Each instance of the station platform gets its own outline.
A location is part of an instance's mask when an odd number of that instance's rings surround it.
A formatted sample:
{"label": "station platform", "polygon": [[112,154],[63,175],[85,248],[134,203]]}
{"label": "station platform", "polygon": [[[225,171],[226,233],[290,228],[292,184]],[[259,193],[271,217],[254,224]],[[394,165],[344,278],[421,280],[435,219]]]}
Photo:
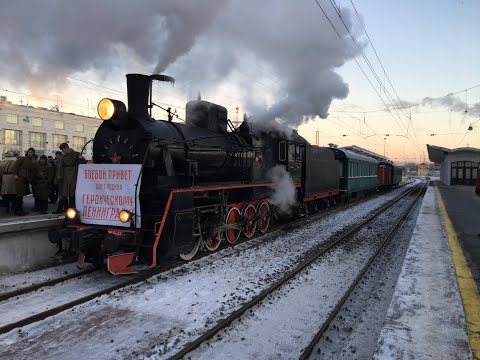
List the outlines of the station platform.
{"label": "station platform", "polygon": [[480,359],[480,302],[478,282],[478,271],[480,263],[480,236],[480,198],[475,196],[474,187],[466,187],[460,186],[448,187],[437,182],[431,183],[424,198],[404,262],[377,345],[374,359]]}
{"label": "station platform", "polygon": [[29,214],[22,216],[16,216],[11,213],[7,213],[5,207],[0,207],[0,273],[9,273],[23,271],[53,263],[57,260],[53,257],[57,249],[56,244],[51,244],[48,240],[48,228],[56,224],[63,218],[63,214],[58,215],[51,213],[57,208],[57,204],[49,204],[49,214],[41,214],[38,212],[32,212],[30,209],[34,207],[34,200],[32,195],[24,196],[24,208]]}
{"label": "station platform", "polygon": [[[0,207],[0,223],[8,221],[11,219],[27,219],[32,217],[37,218],[42,215],[38,212],[32,212],[31,210],[34,206],[34,199],[31,194],[24,196],[23,201],[23,208],[28,214],[24,216],[18,216],[14,215],[12,211],[11,212],[7,212],[5,207]],[[54,204],[48,203],[48,214],[43,215],[43,217],[51,217],[53,212],[57,209],[57,203]]]}

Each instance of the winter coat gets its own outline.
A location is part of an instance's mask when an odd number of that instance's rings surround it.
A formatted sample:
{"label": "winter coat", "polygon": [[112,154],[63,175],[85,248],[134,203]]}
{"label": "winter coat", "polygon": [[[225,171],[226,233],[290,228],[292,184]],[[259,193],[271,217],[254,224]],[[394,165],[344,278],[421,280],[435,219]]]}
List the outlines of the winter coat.
{"label": "winter coat", "polygon": [[17,159],[13,165],[13,173],[19,177],[16,180],[16,193],[17,197],[22,197],[30,193],[29,188],[29,184],[33,177],[33,170],[35,165],[35,161],[28,157],[22,156]]}
{"label": "winter coat", "polygon": [[55,176],[53,184],[57,186],[57,190],[58,198],[64,198],[63,191],[63,179],[60,179],[60,172],[61,162],[61,158],[57,160],[54,160],[55,166]]}
{"label": "winter coat", "polygon": [[51,183],[51,185],[55,185],[56,184],[57,172],[57,166],[55,161],[53,160],[49,160],[48,163],[52,168],[53,172],[53,177]]}
{"label": "winter coat", "polygon": [[63,154],[59,162],[58,169],[59,177],[58,175],[59,195],[62,197],[74,197],[75,193],[78,165],[80,163],[85,163],[84,159],[80,158],[81,154],[77,152],[70,148],[69,151]]}
{"label": "winter coat", "polygon": [[16,184],[13,172],[13,165],[16,160],[16,157],[6,157],[0,162],[1,188],[1,195],[9,195],[16,194]]}
{"label": "winter coat", "polygon": [[37,164],[34,169],[33,183],[35,198],[42,200],[48,200],[48,196],[50,195],[50,186],[54,176],[54,174],[52,166],[46,163],[47,164]]}

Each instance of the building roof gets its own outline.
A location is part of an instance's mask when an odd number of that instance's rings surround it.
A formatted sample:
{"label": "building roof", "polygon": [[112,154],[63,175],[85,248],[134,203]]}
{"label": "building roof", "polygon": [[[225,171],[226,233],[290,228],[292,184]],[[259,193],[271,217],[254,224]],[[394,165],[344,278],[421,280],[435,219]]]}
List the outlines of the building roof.
{"label": "building roof", "polygon": [[386,157],[369,150],[363,148],[356,145],[352,145],[344,147],[341,148],[362,155],[376,159],[378,161],[389,161]]}
{"label": "building roof", "polygon": [[427,148],[430,161],[437,163],[442,163],[445,159],[448,154],[463,153],[467,153],[476,154],[480,155],[480,149],[477,148],[465,147],[453,149],[450,149],[438,146],[427,144]]}
{"label": "building roof", "polygon": [[345,158],[358,160],[366,162],[373,163],[377,164],[379,162],[377,160],[371,157],[363,155],[347,150],[343,148],[338,148],[334,149],[330,148],[337,154],[338,154],[339,158]]}

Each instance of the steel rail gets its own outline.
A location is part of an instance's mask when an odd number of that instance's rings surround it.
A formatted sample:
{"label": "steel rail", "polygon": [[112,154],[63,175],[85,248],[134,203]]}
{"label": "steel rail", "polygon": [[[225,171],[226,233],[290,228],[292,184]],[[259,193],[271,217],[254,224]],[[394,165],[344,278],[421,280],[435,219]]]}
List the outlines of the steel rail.
{"label": "steel rail", "polygon": [[105,295],[125,287],[134,285],[143,282],[156,275],[170,270],[178,266],[182,262],[178,261],[170,261],[162,266],[134,275],[127,280],[99,291],[93,293],[58,306],[33,315],[15,322],[0,327],[0,334],[7,333],[13,329],[31,324],[40,321],[76,306],[87,302],[100,296]]}
{"label": "steel rail", "polygon": [[309,358],[320,339],[328,329],[331,323],[354,290],[372,264],[377,258],[381,251],[394,236],[403,223],[410,214],[422,194],[425,192],[429,182],[427,181],[423,188],[418,193],[413,201],[405,211],[382,241],[380,245],[374,253],[369,259],[365,265],[335,307],[308,345],[303,351],[298,360],[305,360]]}
{"label": "steel rail", "polygon": [[[154,276],[173,269],[186,263],[185,261],[171,260],[156,268],[134,275],[128,280],[61,305],[33,315],[15,322],[0,327],[0,334],[7,333],[13,329],[31,324],[40,321],[76,306],[87,302],[93,299],[120,289],[127,286],[131,286],[146,280]],[[0,296],[0,301],[4,301],[11,297],[25,294],[39,289],[46,286],[51,286],[62,281],[69,280],[78,276],[77,274],[71,274],[58,281],[52,279],[52,283],[47,282],[32,286],[30,291],[22,292],[22,289],[4,294]],[[266,233],[260,235],[273,235],[281,231],[304,223],[308,220],[314,219],[325,212],[320,212],[294,222],[290,222],[277,227]],[[377,216],[389,207],[412,191],[416,187],[413,187],[400,195],[391,203],[386,206],[380,207],[380,211],[374,214],[365,221],[367,222]],[[237,245],[257,239],[259,236],[255,236],[250,239],[244,239],[235,243]],[[210,252],[206,252],[192,259],[195,261],[210,255]],[[362,227],[362,224],[348,231],[343,237],[346,238],[358,228]],[[323,253],[335,245],[334,243],[323,251]],[[335,208],[339,210],[344,209],[343,205]],[[227,248],[229,246],[223,246],[219,249]],[[86,270],[82,275],[89,274]],[[348,208],[351,202],[344,208]],[[96,270],[93,267],[92,271]]]}
{"label": "steel rail", "polygon": [[245,312],[259,303],[272,293],[278,289],[328,251],[364,227],[368,223],[383,213],[388,209],[419,187],[422,182],[408,190],[392,201],[383,206],[361,223],[348,230],[341,236],[333,239],[326,244],[322,244],[319,248],[313,251],[309,256],[293,269],[285,274],[282,278],[277,281],[270,287],[266,289],[236,310],[227,317],[221,320],[214,326],[193,341],[187,344],[179,351],[169,358],[171,360],[177,360],[182,358],[189,353],[197,348],[206,341],[213,338],[218,332],[227,327],[235,320],[241,317]]}
{"label": "steel rail", "polygon": [[92,267],[79,272],[48,280],[43,282],[35,283],[31,285],[8,292],[2,293],[0,295],[0,302],[1,302],[13,297],[23,295],[37,290],[41,288],[55,285],[62,282],[89,274],[95,271],[100,270],[96,267]]}

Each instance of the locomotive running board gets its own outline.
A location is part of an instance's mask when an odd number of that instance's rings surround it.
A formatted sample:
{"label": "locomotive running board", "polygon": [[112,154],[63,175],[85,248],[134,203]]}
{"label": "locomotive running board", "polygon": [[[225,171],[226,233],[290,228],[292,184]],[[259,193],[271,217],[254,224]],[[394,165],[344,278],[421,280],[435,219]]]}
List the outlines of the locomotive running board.
{"label": "locomotive running board", "polygon": [[134,273],[138,273],[139,270],[132,268],[127,267],[133,262],[135,253],[133,251],[128,253],[120,254],[116,255],[112,255],[107,258],[107,268],[109,272],[115,275],[129,274]]}

